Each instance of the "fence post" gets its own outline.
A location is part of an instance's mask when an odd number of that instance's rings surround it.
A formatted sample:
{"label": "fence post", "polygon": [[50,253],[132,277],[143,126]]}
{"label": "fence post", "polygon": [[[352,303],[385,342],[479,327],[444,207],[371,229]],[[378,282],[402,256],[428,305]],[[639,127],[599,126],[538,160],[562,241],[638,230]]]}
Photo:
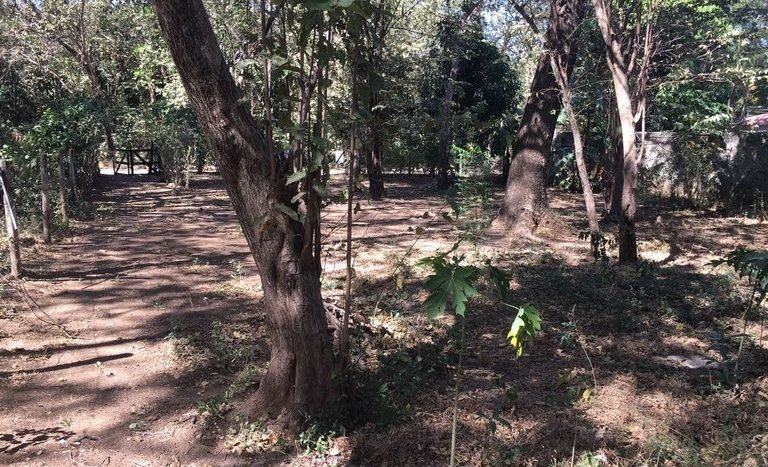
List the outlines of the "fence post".
{"label": "fence post", "polygon": [[8,238],[11,275],[17,278],[21,276],[21,262],[19,245],[18,228],[14,201],[13,198],[13,177],[12,164],[10,160],[0,160],[0,176],[2,179],[2,186],[4,206],[6,230]]}

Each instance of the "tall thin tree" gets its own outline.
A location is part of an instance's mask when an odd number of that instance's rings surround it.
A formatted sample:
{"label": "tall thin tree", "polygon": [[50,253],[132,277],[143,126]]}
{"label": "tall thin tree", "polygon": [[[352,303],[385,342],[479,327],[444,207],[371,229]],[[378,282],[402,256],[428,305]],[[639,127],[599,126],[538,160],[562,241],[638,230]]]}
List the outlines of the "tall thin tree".
{"label": "tall thin tree", "polygon": [[[633,37],[628,41],[628,45],[622,44],[622,34],[618,34],[613,23],[610,5],[604,0],[592,0],[596,18],[606,49],[606,62],[612,78],[615,101],[621,132],[622,151],[616,155],[613,197],[620,196],[619,209],[619,262],[636,262],[638,258],[635,220],[637,209],[636,193],[638,172],[638,157],[636,123],[645,114],[645,93],[648,69],[653,53],[653,2],[649,0],[644,13],[642,1],[635,3],[638,18]],[[643,33],[640,18],[645,15],[646,28]],[[635,87],[631,87],[630,81],[635,81]],[[631,80],[633,71],[638,74]]]}

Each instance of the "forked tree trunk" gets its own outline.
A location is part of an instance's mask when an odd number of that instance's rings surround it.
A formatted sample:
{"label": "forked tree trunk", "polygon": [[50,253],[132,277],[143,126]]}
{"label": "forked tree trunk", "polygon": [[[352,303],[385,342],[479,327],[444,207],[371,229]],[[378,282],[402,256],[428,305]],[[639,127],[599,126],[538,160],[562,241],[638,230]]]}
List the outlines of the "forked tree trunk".
{"label": "forked tree trunk", "polygon": [[277,208],[278,203],[289,207],[295,190],[285,186],[285,178],[272,177],[274,161],[267,151],[268,143],[249,110],[229,72],[201,0],[154,0],[154,5],[161,28],[182,81],[215,158],[261,278],[271,346],[271,356],[268,369],[254,397],[257,410],[274,416],[285,408],[292,414],[316,408],[333,398],[331,379],[333,355],[311,245],[306,242],[307,231],[302,223],[290,219]]}
{"label": "forked tree trunk", "polygon": [[529,233],[535,229],[546,208],[545,172],[550,153],[557,117],[561,109],[561,103],[557,85],[548,55],[553,52],[558,54],[570,72],[576,56],[573,41],[577,27],[582,21],[584,8],[581,0],[551,0],[550,24],[546,34],[548,50],[543,52],[539,58],[536,70],[516,138],[508,176],[504,200],[498,218],[514,230]]}
{"label": "forked tree trunk", "polygon": [[636,206],[637,160],[636,135],[633,106],[630,93],[628,72],[621,46],[612,28],[610,10],[603,0],[592,0],[600,30],[606,46],[606,60],[612,76],[621,131],[622,143],[621,163],[616,165],[617,172],[621,169],[621,194],[619,222],[619,262],[636,262],[638,258],[635,225]]}

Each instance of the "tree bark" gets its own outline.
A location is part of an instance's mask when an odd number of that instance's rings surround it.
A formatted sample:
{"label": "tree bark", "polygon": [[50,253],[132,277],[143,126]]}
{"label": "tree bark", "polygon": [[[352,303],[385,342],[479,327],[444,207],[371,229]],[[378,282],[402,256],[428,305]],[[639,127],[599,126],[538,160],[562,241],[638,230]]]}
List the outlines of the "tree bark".
{"label": "tree bark", "polygon": [[458,53],[454,52],[451,62],[451,66],[446,84],[446,89],[441,106],[441,122],[438,147],[439,152],[438,157],[437,188],[441,190],[449,188],[452,183],[449,176],[450,166],[451,126],[452,114],[451,107],[455,90],[455,81],[458,75],[459,67],[459,62]]}
{"label": "tree bark", "polygon": [[68,199],[66,183],[66,179],[64,165],[64,157],[63,152],[58,152],[58,171],[59,193],[59,203],[61,211],[62,221],[65,226],[69,224],[69,216]]}
{"label": "tree bark", "polygon": [[619,221],[619,262],[636,262],[638,258],[635,225],[636,205],[637,161],[636,133],[633,107],[630,92],[628,72],[621,45],[612,28],[610,10],[603,0],[592,0],[601,34],[606,46],[606,61],[612,77],[621,131],[622,143],[621,164],[616,166],[616,171],[621,170],[621,199]]}
{"label": "tree bark", "polygon": [[295,185],[287,186],[283,176],[273,176],[271,154],[267,153],[269,145],[243,99],[229,71],[201,0],[154,0],[154,5],[161,28],[182,81],[215,159],[260,275],[264,292],[264,304],[271,343],[271,356],[268,368],[254,397],[255,407],[260,412],[275,416],[285,408],[292,415],[318,408],[333,398],[331,379],[333,357],[311,243],[306,241],[307,232],[304,225],[281,212],[285,208],[296,208],[291,199],[295,193]]}
{"label": "tree bark", "polygon": [[41,202],[41,210],[42,230],[43,240],[45,244],[50,244],[52,240],[51,229],[51,214],[49,194],[49,183],[47,159],[47,154],[41,154],[39,158],[41,186],[40,184]]}
{"label": "tree bark", "polygon": [[81,198],[80,193],[77,182],[75,163],[72,149],[69,149],[68,157],[69,179],[70,179],[71,195],[76,202],[80,202]]}
{"label": "tree bark", "polygon": [[616,108],[616,103],[611,94],[608,110],[608,124],[610,140],[610,146],[606,149],[607,155],[612,162],[610,169],[609,175],[606,179],[605,189],[604,191],[606,215],[609,219],[618,220],[621,212],[621,195],[623,187],[623,173],[622,169],[623,159],[623,153],[621,131],[621,126]]}
{"label": "tree bark", "polygon": [[[372,200],[379,200],[383,199],[385,194],[384,190],[383,169],[383,148],[382,129],[377,122],[372,122],[370,126],[371,147],[369,150],[367,160],[367,168],[369,184],[369,193]],[[380,118],[374,114],[373,119]]]}
{"label": "tree bark", "polygon": [[515,142],[507,180],[505,195],[499,217],[507,226],[521,232],[530,233],[534,231],[543,215],[547,205],[545,182],[545,170],[550,154],[557,117],[561,109],[561,104],[558,88],[548,56],[551,52],[557,53],[570,72],[576,56],[573,40],[577,28],[583,18],[583,0],[552,0],[550,12],[550,24],[546,34],[547,48],[540,56]]}

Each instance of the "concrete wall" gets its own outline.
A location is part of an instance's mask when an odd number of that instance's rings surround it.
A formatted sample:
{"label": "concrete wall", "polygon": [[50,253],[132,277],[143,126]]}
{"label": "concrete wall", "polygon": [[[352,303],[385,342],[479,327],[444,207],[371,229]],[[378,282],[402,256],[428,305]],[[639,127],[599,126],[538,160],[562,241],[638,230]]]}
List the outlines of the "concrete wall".
{"label": "concrete wall", "polygon": [[[645,136],[643,156],[639,163],[641,174],[640,186],[654,194],[687,198],[699,204],[710,203],[714,201],[745,205],[768,198],[768,132],[744,131],[723,136],[716,134],[693,134],[677,132],[648,132]],[[559,132],[552,145],[557,149],[573,148],[571,132]]]}

